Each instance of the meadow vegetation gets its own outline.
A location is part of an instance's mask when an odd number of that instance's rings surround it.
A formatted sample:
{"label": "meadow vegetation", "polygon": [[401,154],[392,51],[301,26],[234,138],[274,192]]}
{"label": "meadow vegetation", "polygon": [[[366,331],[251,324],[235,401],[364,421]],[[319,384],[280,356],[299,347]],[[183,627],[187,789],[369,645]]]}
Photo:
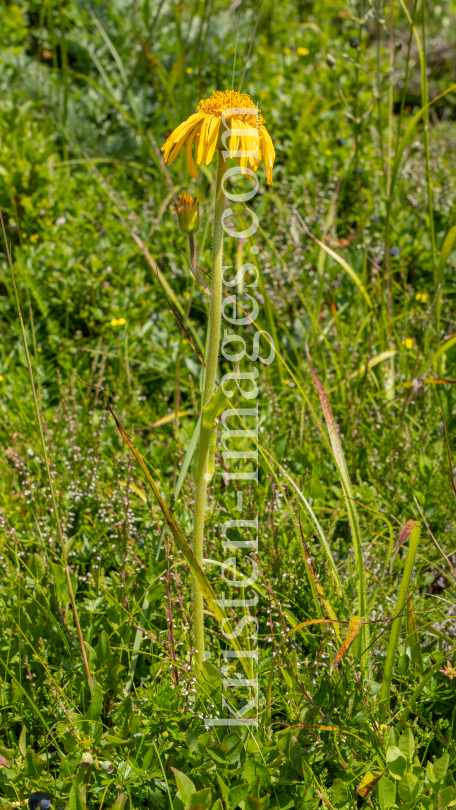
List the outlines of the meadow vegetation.
{"label": "meadow vegetation", "polygon": [[[0,808],[24,807],[31,792],[46,791],[55,810],[165,810],[247,810],[335,808],[443,808],[456,804],[456,729],[455,492],[451,459],[456,425],[456,352],[455,3],[303,0],[225,3],[220,0],[21,0],[1,3],[0,203],[5,233],[0,249]],[[227,464],[219,429],[205,515],[204,584],[220,599],[239,600],[240,588],[232,586],[221,524],[238,517],[241,491],[244,518],[258,521],[257,582],[241,590],[252,603],[243,610],[258,620],[258,725],[211,726],[209,721],[228,715],[221,694],[238,713],[252,700],[241,661],[222,657],[230,648],[214,603],[205,601],[205,645],[211,656],[200,667],[195,659],[191,542],[197,472],[192,464],[205,375],[201,357],[207,355],[208,298],[187,267],[188,243],[169,210],[183,191],[199,199],[201,225],[194,237],[201,277],[210,283],[216,164],[202,165],[195,180],[188,173],[185,151],[167,168],[159,147],[211,92],[233,88],[248,93],[265,118],[276,152],[272,186],[260,162],[258,195],[249,202],[261,225],[254,237],[225,240],[224,265],[237,269],[250,260],[257,268],[259,317],[241,328],[249,347],[258,327],[268,332],[277,347],[273,364],[258,364],[258,484],[224,481]],[[244,203],[232,203],[231,227],[241,230],[250,222]],[[253,644],[249,621],[235,642],[248,652]],[[238,366],[220,356],[218,382]],[[249,577],[252,565],[239,556],[235,576]],[[231,447],[251,452],[252,437],[238,437]],[[247,288],[240,282],[237,301],[248,309]],[[232,185],[231,192],[250,188],[248,177]],[[239,620],[239,608],[224,608],[233,623]],[[237,393],[232,407],[247,407]],[[232,414],[230,428],[244,427]],[[244,357],[237,368],[252,369]]]}

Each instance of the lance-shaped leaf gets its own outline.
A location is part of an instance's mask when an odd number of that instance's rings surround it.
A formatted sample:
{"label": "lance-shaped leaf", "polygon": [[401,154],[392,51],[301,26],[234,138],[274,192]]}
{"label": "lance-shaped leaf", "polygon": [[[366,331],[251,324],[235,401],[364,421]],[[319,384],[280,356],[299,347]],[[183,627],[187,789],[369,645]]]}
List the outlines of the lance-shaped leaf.
{"label": "lance-shaped leaf", "polygon": [[347,653],[355,639],[363,623],[362,617],[356,616],[351,616],[347,633],[342,645],[336,655],[330,667],[330,673],[331,675],[337,665]]}

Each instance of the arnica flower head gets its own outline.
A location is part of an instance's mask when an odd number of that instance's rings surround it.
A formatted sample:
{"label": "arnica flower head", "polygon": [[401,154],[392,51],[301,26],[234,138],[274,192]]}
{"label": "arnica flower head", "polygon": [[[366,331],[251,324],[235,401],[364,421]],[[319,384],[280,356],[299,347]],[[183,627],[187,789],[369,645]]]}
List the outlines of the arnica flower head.
{"label": "arnica flower head", "polygon": [[[194,178],[198,176],[197,166],[205,162],[207,166],[214,156],[219,137],[225,129],[231,129],[235,132],[230,136],[228,148],[233,157],[239,148],[241,153],[252,152],[253,156],[242,155],[237,158],[243,174],[248,167],[255,172],[262,158],[264,159],[268,184],[272,184],[272,172],[275,156],[274,146],[265,125],[265,120],[254,104],[249,95],[231,90],[226,91],[215,91],[211,97],[199,102],[196,112],[174,130],[162,147],[166,164],[170,165],[179,154],[185,142],[187,142],[187,164],[190,175]],[[252,113],[228,112],[234,109],[252,108]],[[193,155],[193,144],[195,144],[196,164]]]}
{"label": "arnica flower head", "polygon": [[196,232],[199,228],[199,202],[190,195],[184,192],[181,195],[177,205],[171,207],[171,211],[176,212],[179,226],[182,233],[187,234]]}

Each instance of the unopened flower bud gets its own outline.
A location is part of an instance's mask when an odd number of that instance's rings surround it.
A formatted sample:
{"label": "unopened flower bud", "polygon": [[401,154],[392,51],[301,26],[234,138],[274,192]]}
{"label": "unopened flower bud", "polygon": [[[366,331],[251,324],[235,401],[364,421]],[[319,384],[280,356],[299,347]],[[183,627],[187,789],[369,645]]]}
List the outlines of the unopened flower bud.
{"label": "unopened flower bud", "polygon": [[328,53],[326,57],[326,62],[330,67],[334,68],[336,64],[336,60],[332,55]]}
{"label": "unopened flower bud", "polygon": [[84,766],[91,766],[93,763],[93,757],[91,753],[90,752],[86,752],[82,754],[81,763]]}
{"label": "unopened flower bud", "polygon": [[184,192],[181,196],[177,206],[172,206],[170,210],[176,213],[179,227],[182,233],[186,234],[195,233],[199,228],[199,202]]}

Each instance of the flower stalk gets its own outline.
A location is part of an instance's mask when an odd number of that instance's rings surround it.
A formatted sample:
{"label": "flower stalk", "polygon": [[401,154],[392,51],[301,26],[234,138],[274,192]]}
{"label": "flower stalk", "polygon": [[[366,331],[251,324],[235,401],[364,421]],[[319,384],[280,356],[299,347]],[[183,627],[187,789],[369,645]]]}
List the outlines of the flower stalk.
{"label": "flower stalk", "polygon": [[[209,342],[206,360],[207,366],[202,404],[204,408],[213,396],[217,372],[220,341],[221,323],[223,256],[223,229],[222,220],[225,204],[225,198],[222,187],[222,180],[224,172],[224,159],[220,150],[218,150],[218,160],[215,197],[215,207],[213,231],[212,276],[209,322]],[[196,486],[193,531],[193,552],[199,565],[203,568],[204,523],[207,488],[208,482],[212,476],[208,469],[208,463],[211,435],[213,428],[202,421],[195,474]],[[200,668],[204,660],[204,628],[203,597],[198,585],[194,581],[192,591],[195,655],[196,662]]]}

